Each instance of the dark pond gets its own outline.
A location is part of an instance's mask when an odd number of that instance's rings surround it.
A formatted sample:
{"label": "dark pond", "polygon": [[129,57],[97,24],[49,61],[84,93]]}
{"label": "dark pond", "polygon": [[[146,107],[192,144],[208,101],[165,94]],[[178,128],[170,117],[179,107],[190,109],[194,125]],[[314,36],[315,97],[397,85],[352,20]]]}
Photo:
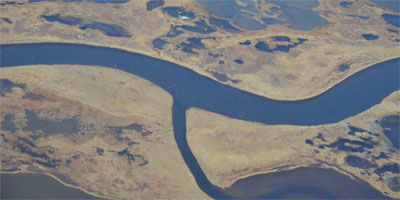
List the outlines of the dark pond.
{"label": "dark pond", "polygon": [[381,16],[385,21],[388,24],[398,27],[400,27],[400,15],[384,14],[381,15]]}
{"label": "dark pond", "polygon": [[4,96],[7,94],[5,93],[10,93],[12,90],[12,88],[17,87],[24,89],[25,87],[25,85],[19,84],[14,83],[7,79],[0,79],[0,96]]}
{"label": "dark pond", "polygon": [[222,82],[228,82],[226,81],[231,80],[224,74],[216,72],[212,72],[213,76],[218,80]]}
{"label": "dark pond", "polygon": [[195,16],[193,12],[188,12],[182,7],[166,7],[162,9],[165,13],[166,12],[172,17],[185,20],[191,20],[195,18]]}
{"label": "dark pond", "polygon": [[345,64],[340,64],[342,65],[338,65],[340,66],[338,67],[341,72],[342,70],[342,72],[347,70],[350,69],[349,65]]}
{"label": "dark pond", "polygon": [[365,141],[353,140],[348,139],[339,137],[336,141],[328,145],[324,145],[324,147],[334,148],[340,151],[353,152],[359,152],[361,153],[365,151],[365,149],[372,149],[377,143],[373,141],[369,140]]}
{"label": "dark pond", "polygon": [[[306,41],[308,39],[298,38],[298,42],[293,42],[290,44],[285,45],[281,44],[277,44],[275,48],[270,48],[268,44],[266,42],[262,41],[258,42],[255,46],[256,49],[260,51],[271,53],[276,51],[287,52],[285,53],[289,52],[290,49],[295,47],[301,44]],[[275,36],[274,41],[290,41],[290,38],[283,36]]]}
{"label": "dark pond", "polygon": [[393,177],[389,177],[387,178],[388,186],[392,191],[394,191],[399,192],[400,190],[400,176],[395,176]]}
{"label": "dark pond", "polygon": [[72,16],[62,16],[58,14],[54,14],[56,15],[42,15],[43,18],[50,22],[57,22],[71,26],[78,25],[80,29],[84,30],[89,29],[87,28],[92,29],[99,30],[105,33],[106,35],[114,37],[130,37],[132,36],[129,31],[122,26],[117,24],[109,24],[92,20],[88,19],[80,18]]}
{"label": "dark pond", "polygon": [[398,30],[391,29],[387,29],[387,31],[394,33],[399,33],[400,31]]}
{"label": "dark pond", "polygon": [[166,37],[175,37],[185,32],[181,31],[183,30],[178,30],[179,26],[172,26],[171,24],[171,28],[170,30],[166,35]]}
{"label": "dark pond", "polygon": [[396,0],[368,0],[380,6],[391,10],[395,12],[400,12],[400,1]]}
{"label": "dark pond", "polygon": [[167,45],[167,42],[161,39],[157,38],[152,41],[153,48],[162,49],[163,49],[163,47],[166,43]]}
{"label": "dark pond", "polygon": [[386,116],[382,118],[379,122],[381,126],[383,129],[384,134],[388,137],[392,144],[395,148],[400,149],[400,116],[398,115],[389,115],[391,116]]}
{"label": "dark pond", "polygon": [[6,1],[4,2],[0,2],[0,6],[10,5],[14,5],[17,3],[15,2],[10,1]]}
{"label": "dark pond", "polygon": [[1,128],[3,130],[9,131],[14,134],[17,129],[16,124],[14,122],[15,116],[11,114],[7,113],[9,114],[5,114],[3,121],[2,119]]}
{"label": "dark pond", "polygon": [[210,17],[209,21],[210,23],[211,24],[222,28],[230,32],[235,32],[240,31],[240,30],[231,25],[229,21],[228,20],[220,19],[214,17]]}
{"label": "dark pond", "polygon": [[195,26],[185,25],[175,26],[171,26],[171,28],[169,32],[167,33],[166,37],[175,37],[185,32],[182,30],[185,30],[190,32],[194,32],[202,34],[207,34],[215,32],[215,29],[208,25],[206,21],[202,19],[199,20],[195,22]]}
{"label": "dark pond", "polygon": [[376,167],[376,165],[365,159],[354,155],[350,155],[345,158],[346,163],[353,167],[359,168],[362,169],[367,169]]}
{"label": "dark pond", "polygon": [[309,167],[305,168],[298,168],[293,170],[283,171],[275,173],[256,175],[235,182],[231,187],[224,190],[223,193],[236,197],[246,199],[384,199],[388,197],[384,197],[378,190],[371,190],[368,184],[359,180],[357,181],[354,180],[333,170],[313,167]]}
{"label": "dark pond", "polygon": [[47,175],[35,174],[0,174],[1,188],[1,199],[100,199],[96,197],[88,194],[78,189],[66,186],[62,184],[53,178]]}
{"label": "dark pond", "polygon": [[238,64],[243,64],[244,63],[243,60],[239,59],[235,59],[234,62]]}
{"label": "dark pond", "polygon": [[33,162],[46,167],[50,168],[54,168],[58,166],[61,161],[62,160],[56,159],[52,159],[44,152],[39,152],[33,148],[37,146],[27,138],[25,138],[19,137],[17,142],[14,142],[13,150],[14,149],[18,149],[21,153],[22,154],[27,154],[31,157],[33,158],[32,161]]}
{"label": "dark pond", "polygon": [[31,131],[33,132],[37,130],[41,130],[42,131],[46,134],[55,134],[60,133],[69,134],[78,133],[79,131],[79,119],[76,117],[65,119],[55,119],[39,118],[34,112],[29,110],[25,110],[25,117],[27,120],[26,126],[22,129],[25,131]]}
{"label": "dark pond", "polygon": [[[386,61],[367,68],[353,75],[322,94],[312,98],[298,101],[278,101],[251,94],[219,83],[176,64],[137,54],[111,48],[74,44],[43,43],[39,44],[23,44],[1,45],[1,67],[38,64],[68,64],[97,65],[119,69],[142,77],[158,85],[170,93],[174,99],[172,111],[175,139],[185,161],[195,178],[200,188],[214,198],[230,198],[210,183],[191,152],[186,140],[186,122],[185,111],[191,107],[195,107],[231,117],[244,120],[272,124],[314,125],[338,122],[346,118],[357,114],[379,103],[391,93],[400,89],[399,82],[399,58]],[[362,193],[376,191],[368,186]],[[352,181],[349,179],[342,182]]]}
{"label": "dark pond", "polygon": [[151,0],[146,3],[146,7],[147,11],[150,11],[156,8],[164,5],[165,3],[165,1],[163,0]]}
{"label": "dark pond", "polygon": [[372,34],[362,34],[362,37],[367,40],[375,40],[379,38],[379,36]]}
{"label": "dark pond", "polygon": [[385,172],[391,172],[395,174],[399,174],[400,172],[400,168],[399,164],[395,163],[388,163],[390,164],[386,164],[379,168],[375,170],[375,174],[376,173],[379,175],[383,174]]}
{"label": "dark pond", "polygon": [[251,45],[251,41],[247,40],[243,42],[239,42],[240,45],[247,45],[245,46]]}
{"label": "dark pond", "polygon": [[195,25],[197,26],[190,26],[186,25],[178,26],[176,27],[179,27],[187,31],[199,33],[203,34],[207,34],[215,32],[215,31],[212,27],[207,24],[207,22],[202,19],[200,20],[195,22]]}
{"label": "dark pond", "polygon": [[194,54],[198,54],[192,49],[204,49],[205,47],[205,46],[202,42],[202,40],[205,38],[188,38],[187,41],[181,43],[181,47],[183,52]]}
{"label": "dark pond", "polygon": [[44,98],[44,96],[40,94],[30,93],[32,92],[26,92],[24,96],[21,98],[25,99],[36,100],[42,100],[40,99]]}
{"label": "dark pond", "polygon": [[341,3],[340,1],[340,6],[344,7],[345,8],[349,8],[349,5],[350,7],[353,3],[354,2],[346,1],[342,1]]}
{"label": "dark pond", "polygon": [[365,20],[369,19],[369,17],[367,16],[353,15],[346,15],[350,17],[355,17]]}
{"label": "dark pond", "polygon": [[290,42],[291,40],[289,37],[285,36],[273,36],[272,39],[274,41],[285,41]]}
{"label": "dark pond", "polygon": [[9,24],[12,24],[12,22],[9,18],[3,17],[2,19]]}

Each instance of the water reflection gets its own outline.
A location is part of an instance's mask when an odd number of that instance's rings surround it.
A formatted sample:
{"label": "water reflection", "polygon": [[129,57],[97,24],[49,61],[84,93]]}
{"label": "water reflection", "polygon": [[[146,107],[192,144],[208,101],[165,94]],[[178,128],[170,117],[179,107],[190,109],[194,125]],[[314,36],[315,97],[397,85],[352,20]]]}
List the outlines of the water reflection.
{"label": "water reflection", "polygon": [[257,175],[242,179],[236,182],[229,188],[222,191],[226,194],[236,198],[253,199],[372,199],[382,199],[387,198],[378,191],[373,189],[366,183],[354,180],[333,170],[313,167],[303,167],[297,169],[273,173]]}
{"label": "water reflection", "polygon": [[38,174],[0,174],[1,186],[1,199],[99,199],[99,198],[88,194],[78,189],[66,186],[62,184],[50,176]]}

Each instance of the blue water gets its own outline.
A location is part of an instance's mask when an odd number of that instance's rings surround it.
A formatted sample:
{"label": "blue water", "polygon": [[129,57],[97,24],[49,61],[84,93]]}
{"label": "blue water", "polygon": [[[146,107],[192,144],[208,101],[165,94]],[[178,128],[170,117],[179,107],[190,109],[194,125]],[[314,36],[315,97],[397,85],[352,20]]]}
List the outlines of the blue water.
{"label": "blue water", "polygon": [[[319,5],[318,0],[298,1],[265,0],[267,1],[276,5],[277,6],[272,7],[271,12],[261,10],[255,6],[254,2],[250,1],[243,1],[244,6],[240,6],[233,0],[226,0],[222,1],[216,0],[197,0],[207,11],[221,18],[224,18],[229,20],[240,28],[251,31],[265,29],[268,25],[279,24],[288,24],[288,27],[297,30],[311,30],[317,27],[327,25],[328,21],[321,17],[318,13],[311,10]],[[272,14],[279,11],[283,13],[278,16],[279,20],[267,17],[262,18],[263,23],[256,20],[253,18],[263,12]],[[244,12],[245,10],[249,12]]]}
{"label": "blue water", "polygon": [[0,6],[9,5],[15,5],[16,3],[17,2],[7,1],[5,2],[0,2]]}
{"label": "blue water", "polygon": [[189,21],[190,20],[196,18],[193,12],[184,11],[186,10],[182,7],[166,7],[162,9],[162,10],[172,17],[180,19],[180,17],[187,17]]}
{"label": "blue water", "polygon": [[319,2],[316,0],[298,1],[266,0],[269,2],[278,5],[282,11],[282,14],[278,16],[281,20],[285,21],[285,24],[291,24],[287,27],[297,30],[304,30],[306,31],[329,24],[328,21],[323,18],[316,12],[311,9],[315,8],[315,7],[319,6]]}
{"label": "blue water", "polygon": [[243,60],[239,59],[235,59],[234,62],[238,64],[243,64],[245,62]]}
{"label": "blue water", "polygon": [[400,15],[384,14],[381,15],[381,16],[385,21],[388,24],[398,27],[400,27]]}
{"label": "blue water", "polygon": [[197,2],[201,4],[207,11],[221,18],[224,18],[230,20],[234,24],[243,29],[248,30],[260,30],[265,28],[266,26],[263,24],[257,21],[253,18],[253,14],[251,14],[247,12],[243,12],[241,11],[241,7],[236,4],[235,0],[197,0]]}
{"label": "blue water", "polygon": [[345,64],[340,64],[342,65],[339,65],[338,69],[343,72],[344,71],[348,70],[349,69],[350,69],[349,65]]}
{"label": "blue water", "polygon": [[81,30],[92,29],[103,31],[105,35],[115,37],[126,37],[128,38],[132,36],[130,32],[122,26],[117,24],[109,24],[92,20],[88,19],[80,18],[72,16],[62,16],[58,14],[54,14],[56,15],[42,15],[41,17],[45,19],[50,22],[57,22],[68,25],[73,26],[78,25]]}
{"label": "blue water", "polygon": [[146,10],[149,11],[150,11],[156,8],[164,5],[165,3],[165,1],[163,0],[149,0],[146,4]]}
{"label": "blue water", "polygon": [[192,50],[194,49],[204,49],[205,47],[205,46],[202,42],[202,40],[205,38],[188,38],[187,41],[181,43],[180,46],[181,47],[183,52],[194,54],[196,54],[198,53]]}
{"label": "blue water", "polygon": [[12,24],[12,22],[9,18],[3,17],[2,19],[9,24]]}
{"label": "blue water", "polygon": [[195,107],[242,120],[274,124],[315,125],[338,122],[346,118],[357,114],[379,103],[392,92],[400,89],[399,82],[399,58],[383,62],[361,71],[353,75],[322,94],[309,99],[296,101],[277,101],[245,92],[219,83],[209,78],[200,75],[184,67],[168,62],[145,56],[116,49],[75,44],[44,43],[42,44],[25,44],[1,45],[1,67],[38,64],[67,64],[96,65],[115,68],[140,76],[158,85],[170,93],[174,97],[173,112],[173,122],[176,142],[186,163],[194,176],[200,188],[214,198],[230,198],[210,183],[191,152],[186,140],[186,124],[185,111],[191,107]]}
{"label": "blue water", "polygon": [[[326,25],[329,23],[317,13],[311,10],[319,5],[318,0],[298,1],[265,0],[278,6],[273,7],[271,14],[280,11],[283,13],[279,16],[279,20],[267,17],[262,18],[263,23],[254,19],[254,17],[265,11],[258,9],[252,1],[244,1],[245,5],[240,7],[234,0],[197,0],[207,11],[219,17],[227,19],[239,27],[246,30],[260,30],[265,28],[269,25],[278,24],[288,24],[288,27],[297,30],[311,30],[317,27]],[[244,12],[243,10],[247,10],[249,12]]]}
{"label": "blue water", "polygon": [[368,0],[372,2],[373,2],[378,5],[391,10],[395,12],[400,12],[400,1],[396,0]]}
{"label": "blue water", "polygon": [[[306,41],[308,39],[298,38],[298,42],[293,42],[290,44],[285,45],[279,44],[274,48],[270,48],[268,44],[264,41],[261,41],[256,44],[255,47],[257,50],[270,53],[277,51],[286,52],[286,53],[289,52],[290,49],[295,47],[301,44]],[[289,38],[285,36],[274,36],[273,39],[275,41],[290,41],[290,38]]]}
{"label": "blue water", "polygon": [[[399,58],[380,63],[359,72],[322,94],[310,99],[295,101],[278,101],[251,94],[216,82],[211,79],[199,75],[188,69],[175,64],[153,58],[116,49],[74,44],[45,43],[42,44],[1,45],[1,63],[3,67],[10,66],[36,64],[72,64],[97,65],[115,68],[139,75],[160,86],[173,95],[175,100],[182,103],[186,107],[196,107],[243,120],[262,122],[268,124],[282,124],[313,125],[337,122],[361,112],[377,104],[384,98],[394,91],[399,90]],[[362,101],[355,101],[355,99],[362,99]],[[370,91],[374,91],[373,96]]]}
{"label": "blue water", "polygon": [[[55,179],[47,175],[26,173],[27,174],[0,174],[1,188],[1,199],[99,199],[80,190],[72,187],[65,186]],[[61,179],[65,182],[73,185],[75,184],[68,179],[60,174],[56,176]],[[40,170],[37,167],[36,170]]]}
{"label": "blue water", "polygon": [[273,41],[285,41],[290,42],[291,40],[289,37],[285,36],[274,36],[272,37]]}
{"label": "blue water", "polygon": [[157,38],[152,41],[153,48],[162,49],[163,49],[163,47],[166,43],[167,45],[167,42],[161,39]]}
{"label": "blue water", "polygon": [[195,25],[197,26],[190,26],[186,25],[178,26],[176,27],[179,27],[187,31],[199,33],[203,34],[207,34],[215,32],[215,29],[214,29],[207,24],[207,22],[202,19],[200,20],[195,22]]}
{"label": "blue water", "polygon": [[367,183],[360,181],[354,181],[345,175],[339,174],[332,170],[310,167],[305,168],[301,167],[293,170],[284,171],[273,173],[256,175],[236,182],[229,188],[225,189],[224,192],[231,195],[246,199],[384,199],[385,197],[376,191],[371,191]]}
{"label": "blue water", "polygon": [[354,2],[346,1],[342,1],[341,3],[340,1],[340,6],[344,7],[345,8],[349,8],[349,5],[350,7],[353,3]]}
{"label": "blue water", "polygon": [[379,122],[382,128],[384,133],[391,142],[394,147],[398,149],[400,149],[400,116],[398,115],[393,115],[389,116],[386,116],[382,118]]}
{"label": "blue water", "polygon": [[367,40],[375,40],[379,38],[379,36],[372,34],[362,34],[362,37]]}
{"label": "blue water", "polygon": [[210,24],[215,25],[224,29],[230,32],[236,32],[240,31],[240,30],[236,28],[232,25],[230,23],[228,20],[215,18],[211,16],[209,20]]}
{"label": "blue water", "polygon": [[239,42],[240,45],[245,45],[246,46],[251,45],[251,41],[247,40],[243,42]]}
{"label": "blue water", "polygon": [[391,29],[387,29],[387,31],[394,33],[398,33],[396,34],[400,33],[400,31],[398,30]]}

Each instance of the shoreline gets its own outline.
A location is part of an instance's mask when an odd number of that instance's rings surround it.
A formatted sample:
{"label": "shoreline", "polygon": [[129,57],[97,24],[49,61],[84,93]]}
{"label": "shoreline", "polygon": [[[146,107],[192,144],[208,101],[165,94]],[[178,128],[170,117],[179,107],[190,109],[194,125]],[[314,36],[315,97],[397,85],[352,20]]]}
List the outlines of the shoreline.
{"label": "shoreline", "polygon": [[110,199],[110,198],[96,194],[97,193],[90,192],[80,187],[65,183],[65,182],[60,179],[56,176],[52,174],[48,173],[38,173],[22,170],[18,172],[5,172],[1,171],[0,174],[33,174],[44,175],[49,176],[57,181],[63,185],[67,187],[74,188],[80,190],[85,193],[89,194],[89,195],[97,197],[101,199]]}
{"label": "shoreline", "polygon": [[169,57],[163,56],[160,53],[156,56],[145,51],[136,50],[131,48],[118,45],[108,45],[89,42],[70,40],[56,40],[45,38],[47,39],[34,39],[11,41],[0,41],[0,45],[15,44],[29,44],[52,43],[56,43],[79,44],[100,47],[110,48],[120,50],[126,51],[130,53],[133,53],[148,57],[165,61],[175,64],[181,67],[192,71],[202,76],[204,76],[213,80],[220,84],[226,85],[240,90],[255,95],[273,100],[282,101],[297,101],[310,99],[320,95],[327,91],[351,76],[368,68],[376,64],[390,60],[400,57],[400,55],[393,56],[389,56],[389,58],[380,59],[377,61],[369,63],[357,70],[351,71],[347,74],[337,80],[337,81],[327,84],[328,86],[320,91],[316,91],[311,94],[302,96],[301,98],[276,98],[270,97],[265,95],[260,92],[255,92],[247,90],[243,88],[237,87],[231,84],[226,84],[219,81],[215,78],[207,73],[203,73],[199,70],[196,70],[196,67],[187,63],[179,62],[175,60],[170,59]]}

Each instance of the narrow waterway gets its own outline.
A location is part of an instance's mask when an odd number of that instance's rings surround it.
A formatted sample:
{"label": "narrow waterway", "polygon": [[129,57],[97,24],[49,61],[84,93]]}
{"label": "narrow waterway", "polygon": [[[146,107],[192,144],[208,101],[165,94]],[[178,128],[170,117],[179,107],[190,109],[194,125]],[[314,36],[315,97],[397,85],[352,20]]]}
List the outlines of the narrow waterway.
{"label": "narrow waterway", "polygon": [[[65,64],[96,65],[118,69],[135,74],[150,81],[168,91],[174,97],[174,102],[172,115],[176,141],[185,161],[201,189],[213,198],[230,198],[232,197],[211,184],[204,174],[192,153],[186,141],[186,124],[185,111],[192,106],[231,117],[243,120],[273,124],[316,125],[337,122],[364,111],[380,102],[392,92],[399,90],[399,74],[400,70],[398,58],[386,61],[372,66],[353,75],[322,94],[312,98],[298,101],[282,101],[274,100],[248,93],[219,83],[209,78],[200,75],[191,70],[175,64],[146,56],[117,49],[77,44],[49,43],[41,43],[37,44],[23,44],[1,45],[1,67],[9,67],[22,65],[45,64]],[[347,178],[350,183],[357,185],[357,181]],[[368,190],[378,192],[369,186]]]}

